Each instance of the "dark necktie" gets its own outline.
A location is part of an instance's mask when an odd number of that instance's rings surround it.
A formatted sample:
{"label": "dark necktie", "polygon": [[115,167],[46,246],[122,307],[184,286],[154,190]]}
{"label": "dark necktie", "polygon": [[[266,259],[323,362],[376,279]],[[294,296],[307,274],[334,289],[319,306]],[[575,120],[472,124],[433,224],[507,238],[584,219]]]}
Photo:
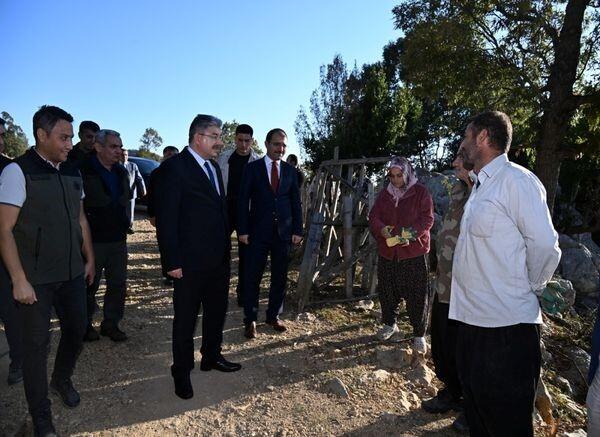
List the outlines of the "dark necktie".
{"label": "dark necktie", "polygon": [[271,174],[271,186],[274,193],[277,193],[278,188],[279,184],[279,175],[277,169],[277,161],[272,161]]}
{"label": "dark necktie", "polygon": [[205,161],[204,166],[206,169],[211,183],[214,189],[218,192],[216,185],[216,182],[212,171],[210,167],[210,165],[208,161]]}
{"label": "dark necktie", "polygon": [[480,186],[481,184],[482,183],[478,180],[476,184],[476,188],[477,190]]}

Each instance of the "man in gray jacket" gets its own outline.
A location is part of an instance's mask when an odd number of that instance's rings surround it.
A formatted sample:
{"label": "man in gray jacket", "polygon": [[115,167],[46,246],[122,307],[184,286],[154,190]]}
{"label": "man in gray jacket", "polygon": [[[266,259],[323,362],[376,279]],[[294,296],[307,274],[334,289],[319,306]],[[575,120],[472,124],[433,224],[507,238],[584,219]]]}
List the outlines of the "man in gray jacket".
{"label": "man in gray jacket", "polygon": [[127,171],[130,185],[133,195],[130,201],[129,207],[127,211],[129,220],[129,225],[128,234],[134,234],[133,226],[135,203],[136,198],[146,196],[146,187],[142,176],[137,165],[133,162],[128,161],[128,151],[123,148],[123,165]]}
{"label": "man in gray jacket", "polygon": [[[227,150],[220,155],[218,159],[218,163],[222,173],[224,185],[226,191],[228,212],[231,233],[237,230],[237,203],[242,177],[245,167],[249,163],[261,157],[252,149],[253,139],[253,131],[252,127],[246,124],[241,124],[236,127],[235,134],[235,148]],[[245,260],[247,248],[246,245],[238,245],[238,281],[236,289],[237,299],[238,306],[243,307],[243,302],[241,292],[243,288],[241,284],[245,265]]]}

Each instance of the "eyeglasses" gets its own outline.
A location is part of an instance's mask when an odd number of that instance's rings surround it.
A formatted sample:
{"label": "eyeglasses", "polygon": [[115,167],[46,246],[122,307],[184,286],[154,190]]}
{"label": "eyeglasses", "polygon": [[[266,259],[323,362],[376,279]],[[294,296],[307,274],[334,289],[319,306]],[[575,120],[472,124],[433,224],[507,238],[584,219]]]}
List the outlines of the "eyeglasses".
{"label": "eyeglasses", "polygon": [[204,136],[210,138],[216,142],[222,140],[222,136],[220,135],[214,134],[210,135],[201,133],[198,133],[199,135]]}

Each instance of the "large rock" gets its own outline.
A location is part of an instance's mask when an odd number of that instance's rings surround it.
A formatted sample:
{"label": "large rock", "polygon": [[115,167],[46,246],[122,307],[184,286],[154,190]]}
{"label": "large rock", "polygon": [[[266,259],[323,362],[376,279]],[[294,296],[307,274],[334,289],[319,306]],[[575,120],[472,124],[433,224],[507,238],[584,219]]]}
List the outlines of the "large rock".
{"label": "large rock", "polygon": [[418,168],[416,171],[419,181],[427,187],[433,199],[435,211],[442,218],[448,209],[450,198],[450,187],[455,183],[457,179],[452,172],[448,174],[444,174],[435,172],[431,172]]}
{"label": "large rock", "polygon": [[413,356],[412,349],[408,348],[404,348],[384,349],[381,348],[376,351],[377,361],[381,366],[394,369],[401,369],[405,367],[410,366],[413,360]]}
{"label": "large rock", "polygon": [[348,390],[345,384],[339,378],[335,377],[327,382],[324,387],[325,391],[341,397],[348,398],[349,394]]}
{"label": "large rock", "polygon": [[582,349],[576,346],[572,346],[564,351],[570,362],[570,366],[566,371],[562,372],[562,376],[568,380],[574,396],[580,400],[582,400],[586,393],[587,389],[587,374],[590,364],[591,358],[589,353]]}
{"label": "large rock", "polygon": [[573,286],[577,290],[579,297],[592,296],[596,296],[600,282],[600,273],[594,262],[593,256],[591,252],[587,247],[566,235],[562,234],[559,237],[559,244],[562,251],[560,266],[562,277],[572,282]]}

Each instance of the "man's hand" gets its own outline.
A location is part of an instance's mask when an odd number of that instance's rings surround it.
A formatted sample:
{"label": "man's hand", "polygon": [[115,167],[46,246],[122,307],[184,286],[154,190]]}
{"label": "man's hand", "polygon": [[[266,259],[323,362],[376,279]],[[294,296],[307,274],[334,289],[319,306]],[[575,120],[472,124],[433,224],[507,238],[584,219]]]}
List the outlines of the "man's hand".
{"label": "man's hand", "polygon": [[27,304],[29,305],[37,302],[36,294],[33,288],[29,282],[25,279],[13,282],[13,295],[14,299],[23,304]]}
{"label": "man's hand", "polygon": [[180,268],[167,272],[168,275],[176,279],[181,279],[183,276],[182,268]]}
{"label": "man's hand", "polygon": [[292,235],[292,243],[295,245],[297,245],[301,243],[303,238],[301,237],[303,236],[296,235]]}
{"label": "man's hand", "polygon": [[88,260],[85,265],[84,268],[84,276],[87,286],[91,285],[94,280],[95,274],[95,264],[94,260]]}
{"label": "man's hand", "polygon": [[238,238],[239,242],[240,242],[247,245],[249,244],[249,235],[245,234],[247,235],[242,235],[238,236]]}

